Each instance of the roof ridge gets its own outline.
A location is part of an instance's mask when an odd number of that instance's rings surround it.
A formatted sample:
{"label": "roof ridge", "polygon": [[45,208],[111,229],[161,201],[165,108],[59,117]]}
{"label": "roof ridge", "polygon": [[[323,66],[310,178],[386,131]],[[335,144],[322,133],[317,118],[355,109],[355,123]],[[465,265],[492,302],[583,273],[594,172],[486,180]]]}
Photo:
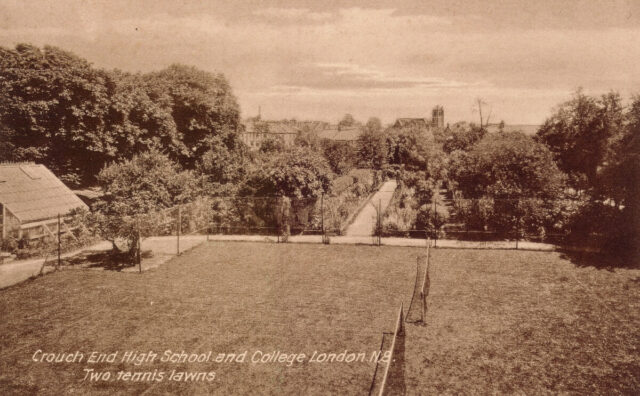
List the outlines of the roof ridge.
{"label": "roof ridge", "polygon": [[0,166],[14,166],[33,165],[40,165],[42,164],[37,164],[33,161],[0,161]]}

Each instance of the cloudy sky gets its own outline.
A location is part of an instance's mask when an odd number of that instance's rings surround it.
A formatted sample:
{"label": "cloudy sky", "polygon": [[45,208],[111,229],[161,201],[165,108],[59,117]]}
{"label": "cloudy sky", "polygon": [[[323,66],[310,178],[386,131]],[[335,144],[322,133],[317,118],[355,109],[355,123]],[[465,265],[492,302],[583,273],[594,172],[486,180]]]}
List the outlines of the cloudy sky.
{"label": "cloudy sky", "polygon": [[625,97],[640,93],[640,1],[572,1],[568,0],[506,1],[471,0],[415,1],[187,1],[183,0],[161,1],[44,1],[0,0],[0,45],[7,47],[22,42],[60,46],[85,58],[98,67],[115,68],[133,72],[157,70],[176,62],[226,74],[246,116],[255,115],[261,105],[263,117],[274,119],[285,118],[337,120],[347,111],[362,121],[374,115],[389,123],[397,117],[428,117],[434,104],[444,105],[446,122],[477,119],[473,101],[480,96],[492,108],[492,121],[537,124],[543,122],[553,108],[579,87],[594,95],[616,89]]}

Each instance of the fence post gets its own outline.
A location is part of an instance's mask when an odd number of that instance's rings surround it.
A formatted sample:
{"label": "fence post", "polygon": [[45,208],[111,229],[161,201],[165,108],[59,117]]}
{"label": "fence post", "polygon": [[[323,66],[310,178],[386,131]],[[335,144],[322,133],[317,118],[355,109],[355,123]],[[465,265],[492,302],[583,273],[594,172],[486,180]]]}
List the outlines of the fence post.
{"label": "fence post", "polygon": [[136,258],[139,268],[139,273],[142,273],[141,262],[141,239],[140,226],[140,222],[139,217],[136,221],[137,235],[137,241]]}
{"label": "fence post", "polygon": [[517,219],[516,232],[516,242],[515,249],[518,250],[519,241],[520,237],[521,227],[521,215],[519,214]]}
{"label": "fence post", "polygon": [[58,213],[57,226],[58,226],[57,233],[58,238],[57,255],[57,265],[56,269],[60,269],[59,268],[61,264],[61,217],[60,213]]}
{"label": "fence post", "polygon": [[180,243],[181,223],[181,207],[182,206],[178,205],[178,215],[177,234],[177,246],[176,244],[177,250],[177,255],[180,255]]}
{"label": "fence post", "polygon": [[286,196],[282,196],[283,226],[282,238],[281,239],[282,243],[287,243],[289,239],[291,227],[290,226],[291,216],[292,218],[291,212],[292,206],[290,198]]}
{"label": "fence post", "polygon": [[213,220],[213,214],[211,214],[211,218],[209,222],[208,221],[207,230],[206,241],[209,241],[209,234],[211,233],[213,226],[212,228]]}
{"label": "fence post", "polygon": [[378,211],[378,222],[377,226],[378,230],[378,246],[381,246],[381,235],[382,231],[381,216],[381,199],[379,199]]}
{"label": "fence post", "polygon": [[433,202],[433,216],[434,236],[434,247],[437,247],[438,231],[438,227],[436,226],[437,220],[437,202],[436,197],[434,197]]}
{"label": "fence post", "polygon": [[280,243],[281,241],[281,237],[284,233],[285,227],[285,214],[284,203],[284,199],[283,197],[279,197],[275,199],[277,200],[275,201],[279,203],[281,209],[281,213],[280,228],[277,232],[278,236],[277,237],[277,242]]}
{"label": "fence post", "polygon": [[324,217],[324,203],[323,205],[324,197],[324,191],[321,196],[321,222],[322,236],[322,240],[324,244],[325,238]]}

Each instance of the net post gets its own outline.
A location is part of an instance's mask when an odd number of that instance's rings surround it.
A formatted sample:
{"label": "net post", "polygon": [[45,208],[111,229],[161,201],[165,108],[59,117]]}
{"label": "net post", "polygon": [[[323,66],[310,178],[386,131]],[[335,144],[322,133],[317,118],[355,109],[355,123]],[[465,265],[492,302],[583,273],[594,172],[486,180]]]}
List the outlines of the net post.
{"label": "net post", "polygon": [[404,299],[401,303],[399,317],[398,321],[399,321],[398,327],[399,326],[397,334],[398,336],[403,335],[404,335]]}
{"label": "net post", "polygon": [[425,271],[423,282],[421,290],[422,304],[422,323],[426,323],[427,299],[428,290],[427,289],[427,283],[429,280],[430,258],[430,247],[428,244],[427,249]]}
{"label": "net post", "polygon": [[402,301],[400,307],[399,313],[396,322],[390,351],[391,351],[390,358],[385,369],[384,375],[382,381],[379,393],[380,396],[384,395],[388,377],[389,377],[390,368],[393,363],[393,359],[395,350],[395,346],[398,338],[404,335],[404,318],[403,307],[404,301]]}
{"label": "net post", "polygon": [[422,305],[421,322],[424,325],[426,322],[426,297],[424,293],[424,292],[421,291],[421,301]]}

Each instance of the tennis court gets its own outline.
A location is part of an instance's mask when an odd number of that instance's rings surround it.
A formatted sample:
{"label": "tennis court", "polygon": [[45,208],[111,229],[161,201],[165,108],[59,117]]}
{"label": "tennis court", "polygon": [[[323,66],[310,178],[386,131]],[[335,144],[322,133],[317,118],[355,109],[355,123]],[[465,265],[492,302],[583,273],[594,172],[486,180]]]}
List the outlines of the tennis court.
{"label": "tennis court", "polygon": [[430,283],[425,326],[407,326],[405,367],[407,391],[412,394],[634,394],[640,389],[640,332],[640,270],[628,268],[598,268],[578,259],[570,260],[561,253],[505,250],[431,249]]}
{"label": "tennis court", "polygon": [[[369,357],[379,349],[383,331],[393,331],[397,309],[401,301],[410,299],[414,281],[417,249],[361,246],[293,245],[232,242],[207,242],[155,269],[141,274],[110,271],[65,270],[1,291],[0,308],[1,324],[0,387],[5,393],[78,394],[232,394],[364,394],[368,392],[375,366]],[[366,354],[366,361],[340,362],[322,362],[322,353],[345,353]],[[84,362],[47,363],[48,353],[73,353],[78,351],[84,354]],[[303,363],[271,362],[267,356],[307,354]],[[212,361],[219,353],[240,355],[246,350],[245,362],[230,361],[219,363]],[[152,361],[122,361],[126,354],[131,357],[149,352],[159,355]],[[197,356],[212,353],[206,362],[181,361],[181,352]],[[176,379],[172,373],[206,373],[215,372],[215,380],[205,376]],[[88,363],[90,352],[104,353],[103,361]],[[167,350],[174,361],[161,362]],[[263,359],[267,362],[252,363],[252,358]],[[85,369],[93,369],[94,381]],[[114,352],[118,352],[113,362],[108,361]],[[316,362],[311,361],[316,351]]]}
{"label": "tennis court", "polygon": [[[138,273],[68,269],[0,291],[0,387],[4,394],[257,394],[368,394],[376,364],[369,356],[379,350],[383,332],[393,332],[401,300],[407,310],[416,286],[416,258],[426,253],[423,248],[241,242],[206,242],[154,270]],[[409,394],[560,393],[633,393],[640,385],[639,336],[640,271],[636,269],[600,269],[568,260],[559,253],[505,250],[431,249],[429,293],[424,325],[406,323],[399,359],[392,371],[401,373],[400,386]],[[65,352],[61,359],[75,360],[77,350],[85,355],[83,362],[46,362]],[[97,352],[98,363],[88,363],[89,353]],[[83,369],[92,369],[95,380]]]}

